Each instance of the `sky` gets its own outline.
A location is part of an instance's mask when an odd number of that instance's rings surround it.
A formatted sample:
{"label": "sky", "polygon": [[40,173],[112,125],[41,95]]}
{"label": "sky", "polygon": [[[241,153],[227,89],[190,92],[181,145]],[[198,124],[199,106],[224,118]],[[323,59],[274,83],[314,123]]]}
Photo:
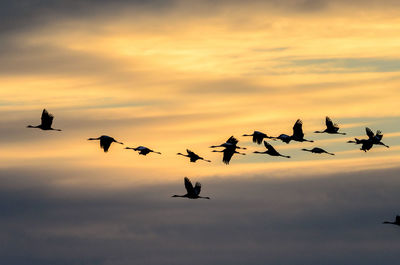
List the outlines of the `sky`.
{"label": "sky", "polygon": [[[400,166],[400,131],[398,102],[400,98],[399,16],[400,8],[398,1],[322,1],[311,0],[227,1],[136,0],[98,1],[33,0],[29,1],[0,1],[0,142],[0,180],[2,218],[0,264],[186,264],[189,258],[195,264],[380,264],[398,261],[398,228],[380,225],[383,220],[392,220],[399,212],[397,208]],[[316,141],[308,143],[269,141],[275,148],[290,159],[253,154],[266,149],[242,135],[258,130],[273,136],[291,133],[296,119],[302,119],[305,138]],[[245,156],[235,155],[229,165],[222,164],[221,153],[212,153],[209,146],[224,143],[232,134],[240,140],[239,145],[247,148]],[[375,146],[367,154],[345,141],[365,136],[365,127],[384,132],[383,142],[391,147]],[[184,194],[184,176],[203,184],[202,195],[212,197],[209,201],[169,198],[174,194]],[[62,132],[24,128],[29,124],[38,125],[43,107],[55,116],[53,126]],[[101,151],[98,143],[86,139],[107,134],[122,142],[124,146],[113,144],[107,154]],[[325,127],[325,116],[331,117],[347,135],[314,134]],[[177,154],[189,148],[211,162],[192,163]],[[143,145],[162,153],[143,156],[123,148]],[[336,154],[335,156],[311,154],[300,150],[318,146]]]}

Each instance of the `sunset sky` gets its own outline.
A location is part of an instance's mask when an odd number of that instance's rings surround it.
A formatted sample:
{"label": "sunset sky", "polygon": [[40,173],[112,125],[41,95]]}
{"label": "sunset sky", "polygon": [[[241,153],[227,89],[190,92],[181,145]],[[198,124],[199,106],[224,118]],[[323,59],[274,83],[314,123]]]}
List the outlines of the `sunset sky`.
{"label": "sunset sky", "polygon": [[[0,138],[0,181],[2,218],[0,264],[114,264],[187,264],[187,259],[195,259],[190,264],[362,264],[387,264],[399,258],[399,229],[379,224],[384,220],[392,220],[399,212],[400,112],[400,1],[290,0],[245,1],[137,0],[98,1],[32,0],[28,1],[1,1],[0,6]],[[292,159],[253,154],[266,149],[241,135],[258,130],[273,136],[291,133],[296,119],[302,119],[305,138],[316,141],[309,143],[270,141],[277,150]],[[240,140],[239,145],[247,148],[245,156],[234,156],[229,165],[222,164],[222,153],[212,153],[209,146],[224,143],[232,134]],[[358,137],[365,138],[365,127],[384,132],[383,142],[391,147],[375,146],[367,154],[345,141]],[[212,197],[210,201],[171,199],[171,194],[184,194],[184,176],[203,183],[202,195]],[[43,107],[55,116],[53,126],[62,132],[24,128],[29,124],[38,125]],[[98,142],[86,141],[104,134],[112,136],[126,145],[112,145],[108,153],[101,152]],[[347,135],[329,135],[312,133],[325,128],[325,116],[331,117]],[[213,163],[191,163],[176,154],[189,148]],[[144,145],[162,153],[142,156],[123,147]],[[311,154],[300,150],[317,146],[332,151],[336,156]]]}

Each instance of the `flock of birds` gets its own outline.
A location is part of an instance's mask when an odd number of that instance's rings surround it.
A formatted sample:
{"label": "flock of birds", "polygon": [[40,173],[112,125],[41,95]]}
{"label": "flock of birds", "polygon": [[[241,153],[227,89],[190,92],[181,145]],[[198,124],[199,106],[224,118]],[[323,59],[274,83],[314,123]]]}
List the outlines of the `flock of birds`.
{"label": "flock of birds", "polygon": [[[257,144],[264,143],[266,151],[262,152],[256,151],[253,153],[260,154],[267,154],[271,156],[279,156],[289,158],[291,157],[280,154],[271,144],[263,139],[280,140],[288,145],[291,141],[306,142],[315,142],[311,140],[304,139],[303,122],[299,119],[294,123],[292,135],[282,134],[276,137],[269,136],[263,132],[255,131],[251,134],[243,134],[243,136],[248,136],[252,137],[252,141]],[[366,127],[366,133],[369,138],[363,139],[354,138],[346,143],[361,144],[360,150],[366,152],[371,149],[374,145],[381,145],[388,148],[390,147],[382,142],[383,134],[379,129],[375,134],[370,128]],[[234,154],[245,155],[245,153],[241,153],[237,151],[239,149],[246,150],[246,148],[237,146],[239,141],[232,135],[226,142],[219,145],[210,146],[210,148],[225,148],[222,150],[214,150],[211,152],[219,152],[223,153],[222,161],[228,165]],[[184,183],[187,193],[183,195],[174,195],[171,197],[183,197],[191,199],[211,199],[208,197],[204,197],[200,196],[201,188],[201,184],[197,181],[194,186],[189,179],[185,176]],[[41,119],[41,124],[36,126],[28,125],[27,128],[38,128],[42,130],[50,130],[61,131],[61,129],[52,128],[54,116],[45,109],[43,109]],[[339,126],[328,117],[326,117],[325,121],[326,127],[323,131],[316,131],[313,133],[322,133],[346,135],[347,134],[339,131]],[[101,148],[107,153],[112,143],[123,144],[112,137],[105,135],[95,138],[90,138],[87,140],[99,140]],[[177,155],[188,157],[192,163],[201,160],[208,162],[212,161],[205,159],[187,148],[186,154],[177,153]],[[128,147],[124,148],[136,151],[141,155],[145,156],[150,153],[162,154],[144,146],[137,147]],[[315,147],[311,149],[302,149],[300,150],[318,154],[324,154],[335,155],[331,153],[319,147]],[[384,221],[383,224],[389,224],[400,225],[400,216],[396,216],[395,222]]]}

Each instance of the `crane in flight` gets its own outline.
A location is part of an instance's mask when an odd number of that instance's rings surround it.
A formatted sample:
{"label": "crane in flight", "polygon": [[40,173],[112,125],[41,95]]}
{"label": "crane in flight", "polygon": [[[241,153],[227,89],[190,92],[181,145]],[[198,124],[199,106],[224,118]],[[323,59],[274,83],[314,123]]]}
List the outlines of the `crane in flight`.
{"label": "crane in flight", "polygon": [[54,116],[51,114],[45,109],[43,109],[41,117],[41,124],[36,126],[30,125],[27,126],[27,128],[38,128],[42,130],[50,130],[61,131],[61,129],[55,129],[51,127],[53,122]]}
{"label": "crane in flight", "polygon": [[281,156],[286,158],[290,158],[290,156],[286,156],[281,154],[275,150],[275,149],[272,145],[265,141],[264,140],[264,145],[267,149],[267,150],[263,152],[256,151],[253,153],[263,154],[267,154],[273,156]]}
{"label": "crane in flight", "polygon": [[337,134],[346,135],[346,133],[338,132],[339,128],[338,124],[334,123],[333,122],[327,115],[325,120],[326,128],[326,129],[322,131],[316,131],[313,133],[320,133]]}
{"label": "crane in flight", "polygon": [[162,154],[159,152],[157,152],[153,150],[143,146],[139,146],[135,148],[129,147],[125,147],[125,149],[130,149],[136,151],[138,151],[138,154],[141,155],[147,156],[146,155],[151,152],[158,154]]}
{"label": "crane in flight", "polygon": [[209,148],[223,147],[227,148],[231,148],[235,150],[237,149],[241,149],[246,150],[246,148],[237,146],[237,144],[239,141],[233,136],[231,136],[226,142],[220,145],[209,146],[211,147]]}
{"label": "crane in flight", "polygon": [[293,133],[291,136],[284,134],[279,135],[278,137],[274,137],[275,139],[279,139],[284,142],[288,144],[289,142],[293,140],[293,141],[304,142],[304,141],[309,142],[313,142],[313,140],[308,140],[304,138],[304,134],[302,126],[303,124],[301,120],[299,118],[295,123],[293,127]]}
{"label": "crane in flight", "polygon": [[200,199],[198,198],[206,199],[210,199],[210,197],[205,197],[199,196],[199,195],[201,191],[201,184],[198,182],[196,182],[194,188],[189,178],[185,177],[184,179],[184,183],[187,193],[183,195],[174,195],[171,197],[180,197],[192,199]]}
{"label": "crane in flight", "polygon": [[261,144],[264,138],[273,139],[275,138],[273,137],[271,137],[264,133],[259,131],[254,131],[253,134],[244,134],[241,136],[252,136],[252,140],[254,143]]}
{"label": "crane in flight", "polygon": [[113,138],[109,136],[103,135],[97,138],[90,138],[87,140],[100,140],[100,148],[101,148],[105,151],[103,152],[108,152],[108,150],[111,144],[112,143],[114,142],[119,144],[123,144],[124,143],[120,142],[117,141]]}
{"label": "crane in flight", "polygon": [[223,163],[227,164],[227,165],[229,164],[232,157],[235,154],[246,155],[243,153],[241,153],[237,151],[233,148],[225,148],[225,149],[220,151],[214,150],[211,152],[222,152],[223,154]]}
{"label": "crane in flight", "polygon": [[311,149],[300,149],[303,151],[308,151],[308,152],[320,154],[325,153],[331,155],[336,155],[333,153],[327,152],[327,151],[323,149],[318,147],[315,147]]}
{"label": "crane in flight", "polygon": [[400,226],[400,216],[398,215],[397,215],[394,222],[386,221],[383,222],[383,224],[391,224]]}
{"label": "crane in flight", "polygon": [[186,149],[187,155],[186,154],[178,153],[176,154],[179,155],[183,156],[188,157],[190,158],[190,162],[194,162],[193,163],[197,161],[198,160],[202,160],[208,162],[212,162],[209,160],[207,160],[202,157],[201,157],[192,151],[188,149]]}

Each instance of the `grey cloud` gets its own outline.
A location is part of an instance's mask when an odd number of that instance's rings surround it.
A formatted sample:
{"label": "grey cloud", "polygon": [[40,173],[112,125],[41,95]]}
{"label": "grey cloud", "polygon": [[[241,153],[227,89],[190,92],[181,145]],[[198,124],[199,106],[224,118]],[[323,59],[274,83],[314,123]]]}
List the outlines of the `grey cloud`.
{"label": "grey cloud", "polygon": [[177,12],[184,16],[207,16],[221,13],[223,14],[228,10],[246,8],[253,8],[261,10],[279,10],[282,12],[308,13],[327,10],[333,7],[341,7],[343,11],[350,8],[360,10],[370,10],[374,8],[388,9],[399,8],[399,2],[394,0],[384,1],[369,0],[365,1],[358,0],[349,2],[350,1],[338,0],[333,1],[323,0],[271,0],[265,1],[257,0],[250,3],[236,0],[230,0],[212,1],[208,0],[200,1],[164,0],[118,0],[114,1],[100,0],[82,0],[78,1],[58,0],[32,0],[28,1],[20,0],[15,1],[11,0],[4,0],[0,2],[0,35],[15,32],[27,31],[33,27],[39,27],[52,21],[56,21],[65,18],[73,18],[107,16],[114,16],[122,10],[128,10],[133,14],[145,13],[156,17],[173,12]]}
{"label": "grey cloud", "polygon": [[[182,176],[178,176],[175,182],[167,184],[157,184],[121,190],[104,189],[100,191],[64,188],[47,185],[45,176],[53,173],[17,173],[11,170],[1,172],[0,207],[2,214],[0,231],[3,245],[0,255],[0,263],[15,264],[161,264],[187,264],[188,259],[193,264],[388,264],[397,261],[398,227],[382,225],[381,221],[393,218],[399,211],[398,205],[400,182],[398,178],[399,169],[361,172],[357,174],[340,174],[307,179],[277,179],[255,176],[244,179],[233,178],[229,179],[209,178],[202,179],[203,193],[212,197],[209,201],[174,199],[169,196],[184,192]],[[22,189],[20,183],[15,183],[17,177],[26,181]]]}
{"label": "grey cloud", "polygon": [[400,71],[400,58],[381,58],[377,57],[375,58],[325,58],[303,59],[297,59],[291,60],[286,64],[282,64],[282,66],[311,66],[315,67],[318,66],[318,69],[311,69],[306,71],[308,71],[321,73],[332,72],[344,73],[349,72],[396,72]]}

